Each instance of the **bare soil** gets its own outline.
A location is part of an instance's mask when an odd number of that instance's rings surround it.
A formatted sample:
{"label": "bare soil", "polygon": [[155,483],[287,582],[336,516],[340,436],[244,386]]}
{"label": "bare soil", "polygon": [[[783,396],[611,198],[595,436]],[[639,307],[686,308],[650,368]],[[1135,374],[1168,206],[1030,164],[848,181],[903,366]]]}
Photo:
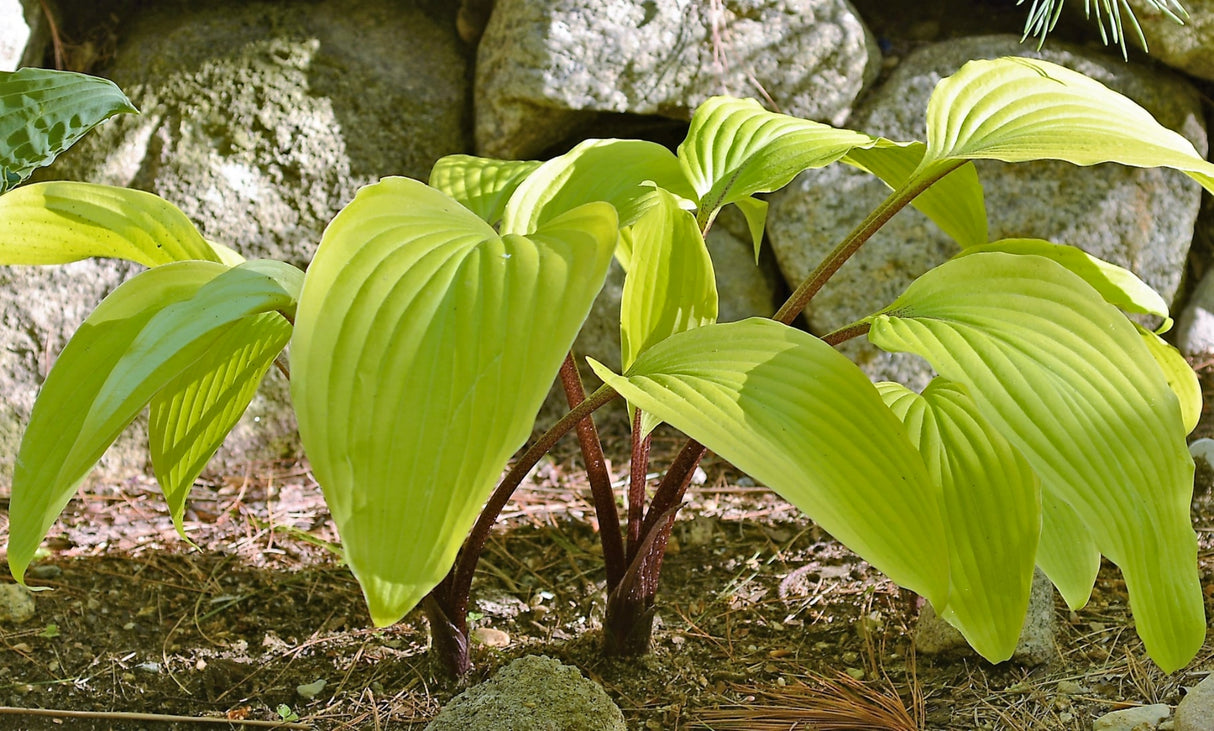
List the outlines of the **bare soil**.
{"label": "bare soil", "polygon": [[[681,514],[663,572],[658,625],[652,655],[633,661],[603,659],[597,652],[604,602],[601,558],[590,499],[570,447],[542,465],[511,503],[481,562],[473,597],[476,634],[474,682],[522,654],[547,654],[573,665],[604,686],[635,729],[1088,729],[1094,717],[1132,704],[1174,703],[1214,667],[1214,639],[1186,669],[1166,677],[1148,660],[1134,632],[1121,574],[1106,565],[1089,606],[1073,614],[1058,600],[1060,659],[1046,667],[993,666],[974,655],[939,658],[916,655],[911,638],[920,603],[824,534],[788,504],[712,457],[705,462],[707,481],[693,490]],[[0,626],[0,704],[0,731],[246,728],[241,721],[290,721],[279,727],[322,730],[421,728],[462,687],[442,676],[427,654],[427,627],[419,611],[389,629],[373,629],[356,582],[328,545],[338,538],[307,465],[261,465],[196,486],[185,523],[195,547],[177,537],[153,481],[92,485],[77,496],[53,529],[30,583],[54,590],[36,594],[37,615],[24,624]],[[1214,594],[1214,512],[1208,471],[1200,471],[1193,515],[1201,541],[1201,571],[1208,598]],[[192,721],[149,718],[34,716],[29,708],[189,717]],[[673,436],[656,445],[657,466],[679,446]],[[623,440],[607,445],[619,458],[612,473],[624,477]],[[1193,436],[1214,435],[1214,421],[1206,419]],[[7,513],[0,515],[0,533],[7,533]]]}

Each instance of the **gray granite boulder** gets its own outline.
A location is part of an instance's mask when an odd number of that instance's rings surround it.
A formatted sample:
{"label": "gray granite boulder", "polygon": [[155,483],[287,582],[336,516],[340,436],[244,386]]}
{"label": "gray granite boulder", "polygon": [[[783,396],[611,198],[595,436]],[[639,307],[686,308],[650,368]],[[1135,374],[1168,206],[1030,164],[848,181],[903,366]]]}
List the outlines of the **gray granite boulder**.
{"label": "gray granite boulder", "polygon": [[507,158],[528,158],[556,143],[600,112],[624,112],[686,119],[698,104],[714,94],[767,97],[781,110],[811,119],[842,121],[864,85],[874,77],[881,63],[874,41],[847,0],[747,0],[723,3],[691,3],[675,0],[498,0],[479,47],[476,77],[476,137],[479,154]]}
{"label": "gray granite boulder", "polygon": [[[326,224],[361,186],[395,173],[426,179],[434,159],[467,149],[465,112],[467,64],[451,18],[433,16],[419,4],[388,1],[324,0],[302,4],[162,2],[147,4],[123,26],[116,55],[105,73],[121,86],[143,113],[109,121],[58,160],[47,176],[134,187],[157,193],[183,209],[208,238],[228,244],[247,256],[279,258],[303,266],[310,259]],[[44,371],[86,313],[134,269],[109,262],[88,262],[55,270],[3,270],[0,373],[0,479],[10,473],[15,447]],[[295,457],[299,448],[284,377],[272,370],[264,387],[211,466],[242,469],[246,461]],[[138,428],[123,436],[102,465],[111,477],[145,467],[146,443]]]}
{"label": "gray granite boulder", "polygon": [[[1055,161],[1012,165],[984,161],[977,164],[985,192],[991,238],[1036,237],[1073,245],[1134,271],[1170,301],[1175,295],[1192,238],[1201,195],[1201,187],[1176,171],[1104,165],[1086,169]],[[1208,149],[1198,94],[1181,79],[1051,41],[1040,54],[1007,35],[963,39],[929,46],[907,57],[886,82],[860,105],[846,126],[895,139],[923,139],[925,105],[936,83],[969,60],[1010,55],[1039,57],[1080,71],[1139,102],[1168,127],[1188,137],[1203,155]],[[833,278],[805,312],[812,331],[823,333],[845,325],[890,303],[916,277],[949,258],[959,247],[924,216],[909,208],[899,213]],[[837,165],[801,174],[789,187],[772,197],[768,233],[785,277],[793,287],[889,192],[881,182],[848,166]],[[899,381],[920,389],[931,378],[927,366],[912,356],[883,354],[864,341],[851,341],[844,348],[873,378]]]}
{"label": "gray granite boulder", "polygon": [[524,656],[510,663],[489,680],[463,692],[445,706],[426,728],[431,731],[623,731],[626,727],[622,713],[600,686],[584,677],[578,669],[544,656]]}
{"label": "gray granite boulder", "polygon": [[[1214,45],[1214,0],[1180,0],[1188,15],[1183,24],[1179,24],[1157,9],[1140,0],[1130,0],[1134,13],[1141,25],[1149,57],[1155,61],[1200,78],[1214,80],[1214,54],[1210,53]],[[1066,5],[1067,10],[1073,17],[1084,18],[1085,3],[1072,2]],[[1127,36],[1131,45],[1142,47],[1132,29]],[[1089,21],[1094,35],[1098,34],[1093,19]]]}

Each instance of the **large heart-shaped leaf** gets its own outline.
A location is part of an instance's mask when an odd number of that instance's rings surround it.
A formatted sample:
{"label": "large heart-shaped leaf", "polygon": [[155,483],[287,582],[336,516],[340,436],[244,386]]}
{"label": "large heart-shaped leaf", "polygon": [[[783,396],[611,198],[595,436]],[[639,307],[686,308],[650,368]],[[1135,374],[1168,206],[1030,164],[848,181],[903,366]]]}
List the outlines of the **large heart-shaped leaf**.
{"label": "large heart-shaped leaf", "polygon": [[927,152],[922,165],[957,159],[998,159],[1009,163],[1052,158],[1086,166],[1109,161],[1137,167],[1169,167],[1182,171],[1214,193],[1214,165],[1204,160],[1184,137],[1162,126],[1142,107],[1091,78],[1046,61],[1015,57],[997,59],[971,61],[936,86],[927,108]]}
{"label": "large heart-shaped leaf", "polygon": [[939,491],[939,504],[948,538],[950,577],[948,605],[936,608],[945,619],[958,628],[980,655],[995,663],[1009,659],[1015,650],[1029,601],[1039,533],[1041,525],[1039,480],[1023,457],[983,418],[963,386],[937,378],[919,395],[897,383],[877,384],[883,399],[906,426],[911,440],[918,448]]}
{"label": "large heart-shaped leaf", "polygon": [[154,473],[165,495],[176,530],[185,538],[182,521],[186,498],[193,483],[245,411],[269,367],[291,338],[292,326],[279,312],[252,315],[234,323],[215,340],[205,354],[166,385],[150,400],[148,430]]}
{"label": "large heart-shaped leaf", "polygon": [[307,274],[292,340],[292,390],[303,443],[341,535],[349,565],[363,588],[374,623],[381,626],[397,621],[441,580],[510,456],[529,436],[535,416],[603,283],[619,231],[614,209],[604,203],[587,204],[550,220],[529,236],[503,235],[438,190],[404,178],[389,178],[365,188],[330,224]]}
{"label": "large heart-shaped leaf", "polygon": [[197,290],[225,270],[219,263],[185,262],[154,268],[135,277],[110,294],[81,325],[56,360],[37,398],[15,465],[11,497],[8,560],[11,572],[20,581],[42,538],[109,442],[93,449],[93,455],[81,455],[73,448],[89,413],[89,406],[97,399],[111,371],[155,314],[163,307],[189,299]]}
{"label": "large heart-shaped leaf", "polygon": [[758,193],[774,191],[789,183],[797,174],[809,168],[822,167],[838,160],[852,149],[877,145],[879,140],[868,135],[765,110],[755,100],[714,97],[701,104],[694,113],[686,139],[678,148],[678,161],[693,189],[701,226],[712,219],[721,207]]}
{"label": "large heart-shaped leaf", "polygon": [[616,207],[620,227],[632,225],[653,202],[651,183],[685,199],[693,195],[674,154],[660,145],[648,141],[617,139],[583,141],[567,153],[546,162],[527,176],[508,201],[503,215],[501,229],[504,233],[529,234],[554,218],[585,203],[603,201]]}
{"label": "large heart-shaped leaf", "polygon": [[458,154],[443,157],[434,163],[429,180],[430,185],[452,197],[488,223],[495,224],[501,220],[507,201],[526,177],[542,164],[538,161],[517,161],[501,160]]}
{"label": "large heart-shaped leaf", "polygon": [[[1029,461],[1042,479],[1043,490],[1076,510],[1100,551],[1122,567],[1139,632],[1151,656],[1164,670],[1175,670],[1190,660],[1205,640],[1205,619],[1196,562],[1196,537],[1188,519],[1194,467],[1185,444],[1185,427],[1179,402],[1134,326],[1083,279],[1047,258],[990,252],[953,259],[916,280],[894,304],[871,318],[870,340],[885,350],[921,354],[943,377],[966,385],[981,411]],[[1066,536],[1042,540],[1042,546],[1065,547]]]}
{"label": "large heart-shaped leaf", "polygon": [[1157,292],[1130,271],[1093,256],[1076,247],[1057,244],[1045,240],[1020,238],[1022,239],[1005,239],[965,249],[957,257],[994,251],[1016,254],[1041,256],[1053,260],[1080,277],[1099,292],[1105,300],[1127,312],[1151,315],[1162,318],[1161,333],[1170,329],[1171,320],[1167,303]]}
{"label": "large heart-shaped leaf", "polygon": [[92,257],[105,257],[129,260],[150,267],[174,261],[194,260],[221,261],[221,257],[203,238],[184,213],[163,198],[137,190],[77,182],[53,181],[21,187],[0,197],[0,265],[38,265],[61,264]]}
{"label": "large heart-shaped leaf", "polygon": [[121,286],[87,318],[55,363],[37,399],[18,456],[13,480],[9,556],[14,575],[20,577],[45,532],[97,460],[156,394],[198,360],[212,353],[212,346],[230,324],[259,313],[278,311],[291,316],[302,277],[298,270],[280,262],[252,261],[231,269],[216,263],[196,261],[169,264],[146,271]]}
{"label": "large heart-shaped leaf", "polygon": [[809,334],[770,320],[751,319],[733,323],[708,325],[671,336],[644,352],[623,377],[591,360],[595,373],[631,403],[682,430],[799,507],[831,534],[897,582],[925,596],[937,606],[945,606],[948,595],[948,551],[932,484],[923,462],[897,419],[884,404],[872,383],[847,358]]}
{"label": "large heart-shaped leaf", "polygon": [[124,113],[138,113],[136,109],[118,87],[109,80],[78,73],[36,68],[24,68],[14,72],[0,72],[0,193],[26,179],[36,168],[50,164],[58,155],[76,142],[80,137],[111,116]]}

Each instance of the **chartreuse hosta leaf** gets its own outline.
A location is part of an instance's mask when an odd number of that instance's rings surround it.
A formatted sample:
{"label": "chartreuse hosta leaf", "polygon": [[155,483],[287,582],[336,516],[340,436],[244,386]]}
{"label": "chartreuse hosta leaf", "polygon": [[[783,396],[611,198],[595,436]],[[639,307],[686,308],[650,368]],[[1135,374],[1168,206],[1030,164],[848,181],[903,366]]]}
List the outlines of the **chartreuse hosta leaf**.
{"label": "chartreuse hosta leaf", "polygon": [[711,220],[720,208],[760,192],[769,192],[781,188],[806,169],[825,166],[838,160],[852,149],[886,143],[864,134],[765,110],[755,100],[712,97],[699,106],[693,116],[687,137],[678,149],[678,161],[693,189],[701,227]]}
{"label": "chartreuse hosta leaf", "polygon": [[942,607],[947,603],[949,579],[948,550],[932,483],[923,462],[900,423],[882,401],[874,386],[852,362],[813,336],[771,320],[751,319],[733,323],[708,325],[671,336],[644,352],[622,377],[591,360],[595,373],[631,403],[685,432],[792,502],[831,534],[893,579]]}
{"label": "chartreuse hosta leaf", "polygon": [[131,189],[76,182],[55,181],[23,186],[0,197],[0,265],[38,265],[61,264],[92,257],[105,257],[129,260],[151,267],[174,261],[192,260],[221,261],[220,255],[203,238],[183,212],[159,196]]}
{"label": "chartreuse hosta leaf", "polygon": [[942,617],[958,628],[973,647],[991,663],[1009,659],[1015,649],[1027,609],[1041,524],[1039,480],[1027,462],[983,416],[962,386],[937,377],[920,396],[897,383],[877,384],[886,403],[905,425],[911,440],[919,450],[938,491],[937,497],[948,540],[950,575],[950,588],[947,606],[937,607]]}
{"label": "chartreuse hosta leaf", "polygon": [[0,193],[27,178],[37,168],[49,164],[61,153],[101,122],[116,114],[138,112],[118,87],[108,80],[77,73],[33,68],[24,68],[14,72],[0,72]]}
{"label": "chartreuse hosta leaf", "polygon": [[[943,177],[911,200],[911,205],[923,213],[946,233],[963,247],[988,243],[988,221],[984,201],[983,190],[974,165],[967,163]],[[904,146],[886,145],[870,148],[855,148],[841,160],[878,177],[894,190],[901,188],[917,170],[927,148],[922,142],[913,142]]]}
{"label": "chartreuse hosta leaf", "polygon": [[501,230],[505,233],[528,234],[565,212],[589,202],[606,201],[616,208],[621,228],[633,224],[654,200],[651,194],[654,184],[684,199],[689,199],[693,193],[681,170],[674,154],[660,145],[648,141],[617,139],[596,139],[582,142],[567,153],[546,162],[528,175],[511,196],[503,213]]}
{"label": "chartreuse hosta leaf", "polygon": [[495,224],[501,220],[508,199],[527,176],[542,164],[537,161],[508,161],[457,154],[440,158],[432,168],[429,181],[430,185],[455,199],[488,223]]}
{"label": "chartreuse hosta leaf", "polygon": [[680,208],[672,195],[659,190],[660,203],[650,209],[632,226],[630,266],[623,288],[621,304],[621,336],[622,366],[626,371],[644,350],[675,333],[715,322],[718,310],[718,298],[713,267],[705,242],[699,231],[693,214]]}
{"label": "chartreuse hosta leaf", "polygon": [[182,521],[186,497],[195,480],[247,408],[269,367],[291,338],[292,326],[279,312],[254,315],[236,321],[213,342],[207,352],[159,391],[150,401],[148,430],[151,456],[155,475],[164,492],[176,530],[185,537]]}
{"label": "chartreuse hosta leaf", "polygon": [[[659,202],[651,208],[630,228],[629,265],[623,288],[621,302],[621,348],[622,368],[626,370],[644,350],[673,334],[715,322],[718,311],[718,297],[712,261],[693,214],[680,208],[674,196],[658,188],[655,192]],[[647,434],[660,422],[650,414],[643,413],[642,433]]]}
{"label": "chartreuse hosta leaf", "polygon": [[441,580],[510,456],[529,436],[534,419],[605,278],[619,231],[614,209],[604,202],[581,206],[547,221],[528,236],[497,234],[491,226],[441,192],[406,178],[389,178],[365,188],[329,225],[306,276],[292,343],[292,393],[303,443],[341,535],[346,557],[364,591],[374,623],[382,626],[399,620]]}
{"label": "chartreuse hosta leaf", "polygon": [[[941,376],[965,385],[981,412],[1026,458],[1041,477],[1043,491],[1074,509],[1098,548],[1123,570],[1139,633],[1153,659],[1167,672],[1185,665],[1202,645],[1206,628],[1196,561],[1196,537],[1189,521],[1194,465],[1185,445],[1185,426],[1179,402],[1136,328],[1083,279],[1046,257],[988,252],[953,259],[915,281],[893,305],[871,318],[870,340],[885,350],[914,352],[927,359]],[[1070,536],[1042,537],[1042,551],[1064,549]],[[1090,556],[1077,556],[1073,563],[1090,562]],[[1042,530],[1057,529],[1046,520]]]}
{"label": "chartreuse hosta leaf", "polygon": [[1076,247],[1058,244],[1038,239],[1003,239],[998,241],[968,248],[958,254],[958,258],[972,254],[995,251],[1016,254],[1041,256],[1053,260],[1080,277],[1099,292],[1105,300],[1127,312],[1151,315],[1162,318],[1161,332],[1166,332],[1172,324],[1167,304],[1157,292],[1130,271],[1090,255]]}
{"label": "chartreuse hosta leaf", "polygon": [[256,313],[292,309],[301,275],[284,271],[292,268],[276,262],[250,262],[233,270],[214,262],[194,261],[167,264],[144,272],[117,288],[82,324],[57,359],[40,391],[17,457],[12,486],[9,561],[14,576],[20,580],[41,539],[82,480],[112,442],[156,393],[206,353],[228,325]]}
{"label": "chartreuse hosta leaf", "polygon": [[1166,342],[1156,334],[1138,326],[1137,330],[1162,371],[1170,387],[1179,399],[1183,423],[1186,434],[1191,432],[1196,427],[1201,415],[1203,402],[1200,382],[1193,368],[1175,347]]}
{"label": "chartreuse hosta leaf", "polygon": [[1183,172],[1214,192],[1214,165],[1204,160],[1184,137],[1160,125],[1146,110],[1091,78],[1045,61],[1021,57],[971,61],[936,86],[927,108],[927,151],[921,169],[946,160],[973,159],[998,159],[1009,163],[1052,158],[1084,166],[1108,161],[1139,167],[1170,167]]}

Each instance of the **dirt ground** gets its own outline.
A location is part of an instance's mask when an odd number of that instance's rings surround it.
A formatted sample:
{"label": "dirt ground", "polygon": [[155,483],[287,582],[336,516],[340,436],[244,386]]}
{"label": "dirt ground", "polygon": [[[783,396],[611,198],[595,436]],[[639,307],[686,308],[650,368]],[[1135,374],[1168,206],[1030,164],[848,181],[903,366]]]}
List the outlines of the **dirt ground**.
{"label": "dirt ground", "polygon": [[[1074,615],[1058,600],[1060,658],[1047,667],[992,666],[973,655],[944,658],[916,656],[910,637],[919,603],[814,527],[793,508],[713,457],[704,463],[707,481],[689,495],[665,564],[653,653],[638,661],[605,660],[596,652],[604,607],[602,567],[589,496],[570,446],[542,464],[509,507],[479,566],[472,619],[485,641],[474,648],[474,682],[522,654],[544,653],[576,666],[605,687],[635,729],[730,729],[853,728],[878,729],[1088,729],[1094,716],[1133,704],[1173,703],[1214,668],[1214,639],[1188,668],[1167,677],[1150,663],[1132,629],[1123,580],[1107,566],[1087,607]],[[197,485],[186,518],[195,548],[176,537],[155,484],[145,479],[90,486],[71,502],[33,570],[32,584],[54,589],[37,594],[37,616],[22,625],[0,624],[0,707],[0,730],[74,729],[87,730],[250,728],[239,721],[318,731],[421,728],[461,687],[442,678],[427,654],[428,634],[420,611],[388,629],[373,629],[355,581],[328,545],[338,539],[307,465],[252,465],[246,473]],[[1214,595],[1214,508],[1208,472],[1200,472],[1193,519],[1200,534],[1203,582]],[[92,719],[30,715],[37,708],[112,714]],[[608,441],[609,452],[619,456],[612,473],[624,476],[623,439]],[[654,454],[672,454],[679,443],[673,436],[659,438]],[[1214,435],[1214,421],[1207,417],[1194,436]],[[121,715],[190,716],[190,721]],[[7,513],[0,514],[0,532],[7,533]],[[1214,376],[1206,372],[1208,402]],[[828,725],[833,717],[857,725]]]}

